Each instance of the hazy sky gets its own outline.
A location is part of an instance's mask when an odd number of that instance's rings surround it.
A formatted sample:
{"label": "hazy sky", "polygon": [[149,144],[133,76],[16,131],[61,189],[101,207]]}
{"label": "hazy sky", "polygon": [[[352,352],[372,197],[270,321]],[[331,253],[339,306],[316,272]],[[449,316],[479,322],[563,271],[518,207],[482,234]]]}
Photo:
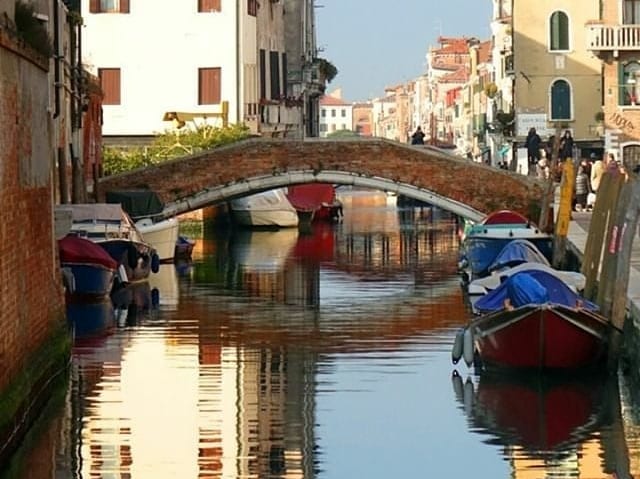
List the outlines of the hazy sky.
{"label": "hazy sky", "polygon": [[338,68],[339,74],[328,86],[327,91],[340,87],[346,100],[351,101],[364,100],[383,95],[385,87],[408,81],[424,72],[426,60],[425,55],[430,45],[437,45],[436,39],[441,34],[445,36],[474,36],[487,41],[490,35],[489,24],[491,16],[492,0],[316,0],[317,43],[320,50],[319,56],[331,61]]}

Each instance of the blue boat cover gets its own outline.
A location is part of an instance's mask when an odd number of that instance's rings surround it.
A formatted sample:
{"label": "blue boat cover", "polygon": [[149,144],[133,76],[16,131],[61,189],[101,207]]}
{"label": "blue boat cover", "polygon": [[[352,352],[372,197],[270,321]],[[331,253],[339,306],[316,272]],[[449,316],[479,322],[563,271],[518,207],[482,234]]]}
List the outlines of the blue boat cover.
{"label": "blue boat cover", "polygon": [[515,308],[529,304],[542,304],[547,303],[575,307],[580,301],[582,308],[595,312],[599,309],[597,305],[583,298],[576,293],[559,278],[545,271],[539,270],[525,270],[508,277],[502,284],[479,299],[474,305],[475,309],[482,313],[497,311],[504,308],[505,299],[509,298],[510,302]]}
{"label": "blue boat cover", "polygon": [[489,265],[488,269],[490,272],[507,267],[512,267],[526,262],[539,263],[549,266],[549,262],[542,252],[530,241],[523,239],[517,239],[511,241],[502,249],[493,262]]}

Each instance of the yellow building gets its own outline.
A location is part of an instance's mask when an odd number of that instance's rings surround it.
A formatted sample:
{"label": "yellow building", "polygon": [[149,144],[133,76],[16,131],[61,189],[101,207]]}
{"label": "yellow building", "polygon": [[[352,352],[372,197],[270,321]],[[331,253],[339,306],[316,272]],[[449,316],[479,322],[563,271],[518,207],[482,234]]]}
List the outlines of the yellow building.
{"label": "yellow building", "polygon": [[572,131],[577,148],[574,155],[583,155],[602,146],[601,132],[597,127],[596,114],[601,111],[602,97],[601,62],[586,47],[587,31],[584,24],[599,16],[599,2],[595,0],[576,1],[572,0],[540,0],[536,2],[513,1],[512,31],[513,35],[513,70],[511,74],[514,84],[514,107],[516,115],[516,137],[520,147],[530,127],[535,127],[544,142],[559,129]]}
{"label": "yellow building", "polygon": [[601,0],[601,15],[596,11],[585,27],[587,48],[602,61],[603,68],[604,94],[602,98],[604,116],[602,116],[605,138],[605,150],[614,154],[617,160],[623,160],[627,167],[631,168],[640,163],[640,103],[638,99],[640,92],[640,0]]}

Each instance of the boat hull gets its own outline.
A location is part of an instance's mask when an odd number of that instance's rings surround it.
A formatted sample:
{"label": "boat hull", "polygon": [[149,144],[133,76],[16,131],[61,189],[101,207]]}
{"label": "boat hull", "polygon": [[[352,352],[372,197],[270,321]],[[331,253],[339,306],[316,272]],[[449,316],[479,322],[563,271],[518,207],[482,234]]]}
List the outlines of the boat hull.
{"label": "boat hull", "polygon": [[154,261],[157,261],[157,256],[154,249],[150,244],[126,240],[115,239],[97,242],[109,253],[109,255],[124,267],[127,275],[126,282],[133,282],[147,280],[152,270],[157,270],[158,265],[154,265]]}
{"label": "boat hull", "polygon": [[179,234],[179,220],[172,218],[155,223],[137,222],[136,226],[142,235],[145,241],[152,245],[156,250],[160,261],[167,262],[173,260],[175,253],[175,249]]}
{"label": "boat hull", "polygon": [[544,370],[567,370],[602,365],[606,356],[608,343],[613,330],[611,325],[602,317],[596,313],[584,309],[570,308],[565,306],[544,304],[524,306],[513,310],[501,310],[476,319],[470,325],[473,335],[476,352],[483,367],[491,368],[495,367]]}
{"label": "boat hull", "polygon": [[299,220],[297,212],[288,210],[268,210],[264,211],[260,210],[233,210],[233,213],[236,223],[242,226],[286,227],[294,227],[298,226]]}
{"label": "boat hull", "polygon": [[66,263],[63,262],[61,267],[70,269],[74,279],[74,289],[72,294],[75,296],[81,296],[104,297],[108,296],[112,289],[116,272],[114,268],[108,268],[101,265],[94,264]]}

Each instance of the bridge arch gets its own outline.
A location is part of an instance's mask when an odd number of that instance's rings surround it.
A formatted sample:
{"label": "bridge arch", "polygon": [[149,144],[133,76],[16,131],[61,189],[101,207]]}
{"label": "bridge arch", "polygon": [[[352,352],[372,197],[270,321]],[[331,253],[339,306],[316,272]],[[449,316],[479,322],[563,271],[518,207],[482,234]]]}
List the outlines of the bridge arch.
{"label": "bridge arch", "polygon": [[101,179],[98,184],[99,199],[103,201],[106,191],[145,189],[155,191],[165,204],[163,215],[169,217],[257,192],[302,183],[319,182],[366,187],[389,191],[428,202],[466,218],[477,220],[492,211],[506,208],[518,211],[536,220],[543,192],[543,183],[529,177],[466,160],[432,147],[410,146],[386,140],[365,138],[330,140],[323,139],[291,140],[254,138],[130,172]]}

